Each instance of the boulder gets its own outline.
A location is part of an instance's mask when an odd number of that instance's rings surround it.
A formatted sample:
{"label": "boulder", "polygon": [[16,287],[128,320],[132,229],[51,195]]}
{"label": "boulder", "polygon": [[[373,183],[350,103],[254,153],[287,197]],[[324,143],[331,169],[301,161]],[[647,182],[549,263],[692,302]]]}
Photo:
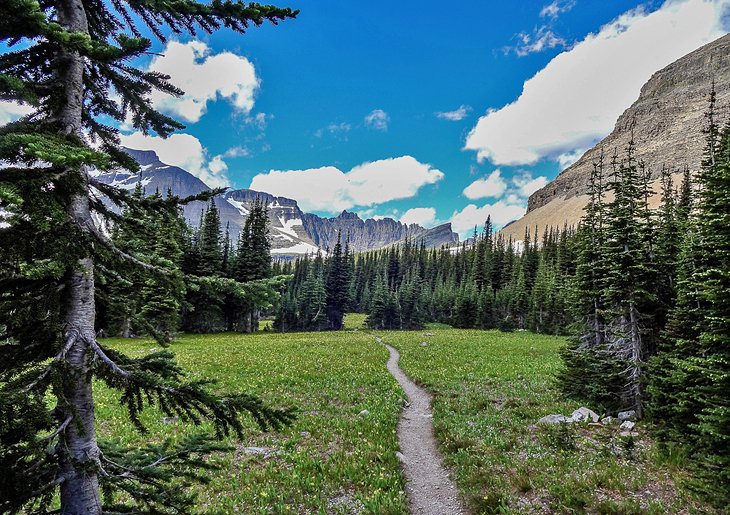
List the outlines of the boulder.
{"label": "boulder", "polygon": [[606,425],[610,425],[614,424],[616,420],[614,417],[609,416],[600,420],[601,424]]}
{"label": "boulder", "polygon": [[623,411],[618,413],[618,417],[619,421],[623,422],[628,420],[632,421],[636,420],[636,411],[634,410],[626,410],[628,411]]}
{"label": "boulder", "polygon": [[623,431],[632,431],[635,426],[635,422],[627,420],[623,422],[622,422],[619,428]]}
{"label": "boulder", "polygon": [[599,421],[600,418],[598,414],[588,408],[584,407],[580,407],[571,414],[571,419],[576,422],[591,422],[595,423]]}

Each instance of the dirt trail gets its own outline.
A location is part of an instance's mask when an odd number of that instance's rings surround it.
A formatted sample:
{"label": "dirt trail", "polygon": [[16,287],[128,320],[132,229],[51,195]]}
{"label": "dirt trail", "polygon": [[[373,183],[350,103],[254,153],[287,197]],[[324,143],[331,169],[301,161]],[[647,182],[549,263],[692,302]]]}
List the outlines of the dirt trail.
{"label": "dirt trail", "polygon": [[429,392],[413,383],[398,366],[399,352],[393,347],[386,345],[390,355],[387,365],[389,371],[403,388],[408,397],[409,405],[404,408],[397,429],[398,438],[401,450],[403,466],[406,479],[406,490],[411,515],[447,515],[467,513],[459,501],[457,487],[442,464],[435,439],[432,421],[431,396]]}

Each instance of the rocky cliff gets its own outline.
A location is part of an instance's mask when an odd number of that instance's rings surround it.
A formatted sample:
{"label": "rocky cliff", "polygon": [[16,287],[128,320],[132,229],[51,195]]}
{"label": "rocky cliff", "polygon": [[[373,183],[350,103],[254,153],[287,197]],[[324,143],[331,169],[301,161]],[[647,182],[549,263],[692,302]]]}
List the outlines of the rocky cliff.
{"label": "rocky cliff", "polygon": [[336,242],[338,233],[349,240],[351,248],[358,252],[381,248],[408,238],[417,241],[423,241],[429,247],[433,247],[458,242],[458,235],[451,231],[451,224],[446,224],[430,229],[426,229],[416,224],[407,225],[389,218],[363,220],[356,213],[352,213],[345,210],[338,217],[324,218],[311,214],[305,214],[303,220],[305,230],[316,244],[324,249],[333,247]]}
{"label": "rocky cliff", "polygon": [[693,170],[699,169],[704,145],[703,129],[706,123],[705,114],[713,80],[717,96],[718,116],[726,120],[730,113],[730,33],[694,51],[655,73],[642,88],[638,99],[619,117],[613,132],[587,152],[575,163],[564,170],[549,184],[529,197],[527,216],[509,226],[509,232],[520,238],[526,226],[554,224],[561,226],[566,222],[572,224],[577,222],[587,201],[583,196],[587,193],[588,182],[594,163],[603,151],[607,160],[617,151],[619,158],[633,136],[638,160],[643,160],[649,167],[654,178],[658,178],[663,166],[679,171],[687,167]]}
{"label": "rocky cliff", "polygon": [[[272,254],[282,258],[297,256],[333,248],[339,230],[345,238],[349,237],[351,248],[357,252],[384,247],[403,240],[407,237],[425,242],[427,246],[438,246],[458,241],[458,235],[452,232],[450,223],[431,229],[426,229],[415,224],[408,226],[389,218],[363,220],[356,214],[345,211],[335,218],[323,218],[313,214],[303,213],[295,200],[247,189],[231,190],[213,199],[219,211],[223,228],[228,226],[232,240],[236,241],[254,200],[258,197],[266,202],[268,209]],[[99,181],[132,190],[140,182],[148,194],[159,191],[164,195],[169,191],[181,198],[209,190],[206,184],[185,170],[162,163],[154,151],[126,150],[141,165],[141,173],[113,172],[96,175]],[[201,202],[192,202],[184,207],[184,217],[194,226],[198,225],[207,204]]]}

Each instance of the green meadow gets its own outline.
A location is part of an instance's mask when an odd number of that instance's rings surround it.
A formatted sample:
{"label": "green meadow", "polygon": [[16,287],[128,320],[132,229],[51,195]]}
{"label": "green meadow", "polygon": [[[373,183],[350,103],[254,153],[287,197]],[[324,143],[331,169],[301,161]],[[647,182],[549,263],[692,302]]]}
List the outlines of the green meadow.
{"label": "green meadow", "polygon": [[[245,440],[227,440],[232,450],[209,457],[218,468],[210,473],[210,482],[197,487],[199,509],[219,513],[354,513],[407,514],[404,481],[398,461],[396,427],[404,395],[385,367],[388,352],[378,339],[401,350],[401,366],[413,379],[434,392],[434,426],[447,465],[452,469],[464,499],[474,513],[662,513],[700,508],[678,486],[685,474],[677,464],[661,460],[639,424],[637,437],[621,437],[617,426],[537,427],[537,419],[549,413],[570,414],[578,405],[560,398],[552,382],[560,363],[558,353],[565,339],[517,332],[458,330],[439,325],[412,332],[372,332],[362,328],[363,316],[349,315],[345,331],[324,333],[183,335],[171,346],[181,364],[194,378],[216,378],[221,389],[253,392],[273,406],[296,406],[297,418],[293,425],[278,432],[261,432],[252,421]],[[125,416],[116,396],[97,383],[98,426],[102,436],[126,442],[180,437],[197,429],[150,409],[143,417],[151,432],[140,436]],[[157,345],[148,341],[111,339],[106,343],[133,356],[151,352]]]}

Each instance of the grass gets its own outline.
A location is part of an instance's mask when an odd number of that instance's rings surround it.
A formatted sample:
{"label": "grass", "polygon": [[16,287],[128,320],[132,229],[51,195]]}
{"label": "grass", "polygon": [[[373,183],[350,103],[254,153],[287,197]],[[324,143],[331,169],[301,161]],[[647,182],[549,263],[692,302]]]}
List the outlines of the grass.
{"label": "grass", "polygon": [[[536,427],[536,420],[549,413],[569,414],[579,405],[563,400],[554,389],[553,376],[560,366],[558,354],[563,339],[524,333],[459,330],[433,325],[422,331],[376,333],[401,351],[401,367],[416,381],[434,391],[434,425],[447,465],[453,469],[461,492],[473,513],[671,513],[696,511],[700,507],[673,486],[683,476],[682,468],[657,461],[657,453],[640,427],[637,439],[622,438],[616,429],[587,426]],[[237,451],[213,457],[223,468],[213,473],[211,484],[200,487],[200,508],[219,513],[354,513],[407,514],[403,479],[395,453],[398,449],[395,430],[404,395],[386,370],[387,351],[363,325],[364,315],[349,315],[344,332],[326,333],[185,335],[172,346],[180,362],[195,377],[216,377],[224,389],[255,392],[273,405],[298,407],[299,415],[293,426],[277,433],[261,433],[251,422],[249,435],[244,442],[230,441]],[[141,439],[123,414],[114,395],[98,385],[98,427],[103,434],[130,443]],[[153,436],[180,436],[191,429],[181,423],[164,424],[161,413],[144,414]],[[133,356],[149,352],[155,344],[114,339],[107,342]],[[266,447],[267,454],[251,454],[246,447]]]}
{"label": "grass", "polygon": [[[201,487],[200,508],[219,513],[352,513],[361,510],[368,513],[405,514],[404,483],[396,456],[397,442],[395,431],[403,393],[384,367],[388,352],[365,332],[338,333],[253,334],[185,335],[172,348],[179,362],[196,377],[216,377],[224,389],[255,392],[273,405],[298,407],[298,417],[293,426],[277,433],[261,433],[252,422],[249,438],[242,442],[229,442],[237,448],[234,453],[214,457],[223,468],[212,473],[212,483]],[[117,396],[97,385],[98,426],[102,434],[130,443],[143,439],[134,429],[118,405]],[[152,435],[167,437],[181,435],[192,429],[181,423],[165,424],[161,413],[149,412],[144,415]],[[106,342],[131,355],[148,353],[155,344],[113,339]],[[246,453],[246,447],[268,448],[268,455]],[[369,414],[359,415],[365,409]]]}
{"label": "grass", "polygon": [[384,341],[398,348],[401,353],[401,367],[411,377],[434,392],[434,426],[447,464],[453,468],[461,492],[474,513],[673,513],[699,511],[701,507],[674,486],[684,478],[682,469],[659,466],[657,452],[639,423],[637,437],[622,437],[617,426],[592,426],[588,424],[536,426],[538,418],[553,413],[570,414],[580,406],[561,397],[554,387],[554,376],[561,366],[557,351],[564,343],[564,339],[522,332],[508,333],[433,328],[420,332],[393,332],[380,334]]}

